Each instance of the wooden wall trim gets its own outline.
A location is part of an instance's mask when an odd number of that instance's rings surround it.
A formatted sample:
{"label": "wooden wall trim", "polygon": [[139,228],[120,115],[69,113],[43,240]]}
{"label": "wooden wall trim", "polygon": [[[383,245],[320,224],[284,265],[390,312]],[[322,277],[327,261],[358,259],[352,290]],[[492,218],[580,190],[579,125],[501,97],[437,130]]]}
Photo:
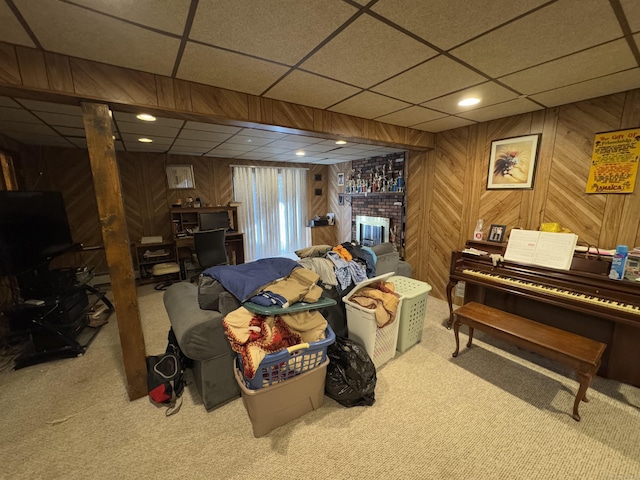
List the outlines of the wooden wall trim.
{"label": "wooden wall trim", "polygon": [[37,49],[0,42],[0,94],[11,95],[24,91],[28,98],[36,98],[45,101],[59,101],[59,97],[48,97],[47,93],[64,94],[75,100],[76,104],[85,99],[137,107],[155,108],[160,112],[214,116],[217,122],[252,122],[268,128],[272,126],[297,129],[302,133],[313,133],[325,136],[340,136],[346,139],[366,141],[428,150],[434,147],[434,134],[383,123],[287,102],[272,100],[224,89],[58,54],[44,54]]}

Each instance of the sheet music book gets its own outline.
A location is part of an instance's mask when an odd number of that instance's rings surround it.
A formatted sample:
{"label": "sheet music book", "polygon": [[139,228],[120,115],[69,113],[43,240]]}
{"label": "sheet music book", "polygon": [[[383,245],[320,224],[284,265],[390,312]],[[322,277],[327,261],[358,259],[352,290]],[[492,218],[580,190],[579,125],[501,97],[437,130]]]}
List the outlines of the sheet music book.
{"label": "sheet music book", "polygon": [[569,270],[571,265],[578,237],[574,234],[512,229],[504,256],[505,260],[514,262],[565,270]]}

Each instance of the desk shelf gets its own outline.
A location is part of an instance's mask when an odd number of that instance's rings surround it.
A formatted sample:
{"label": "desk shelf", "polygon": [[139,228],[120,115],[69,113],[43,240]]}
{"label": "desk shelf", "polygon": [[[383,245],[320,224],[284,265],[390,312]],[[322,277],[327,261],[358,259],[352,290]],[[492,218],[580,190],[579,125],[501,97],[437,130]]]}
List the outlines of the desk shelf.
{"label": "desk shelf", "polygon": [[[147,244],[134,243],[132,247],[133,249],[133,256],[136,261],[136,265],[140,274],[140,284],[150,283],[158,281],[158,278],[153,276],[152,270],[154,265],[162,263],[172,262],[176,262],[176,251],[174,242],[170,241]],[[144,255],[148,252],[152,252],[152,255]]]}

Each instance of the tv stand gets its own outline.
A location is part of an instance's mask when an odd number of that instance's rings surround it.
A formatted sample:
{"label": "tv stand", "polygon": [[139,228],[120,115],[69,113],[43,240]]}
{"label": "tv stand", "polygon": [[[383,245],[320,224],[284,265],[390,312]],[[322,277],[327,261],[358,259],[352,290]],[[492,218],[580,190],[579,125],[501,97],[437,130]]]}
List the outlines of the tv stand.
{"label": "tv stand", "polygon": [[[103,325],[114,310],[113,304],[98,290],[88,283],[93,277],[93,272],[86,269],[77,269],[76,280],[70,284],[63,281],[63,288],[51,290],[50,286],[42,290],[40,296],[32,288],[29,294],[43,302],[18,303],[4,313],[9,317],[12,336],[24,338],[24,349],[14,360],[14,370],[51,360],[80,356],[85,352]],[[68,276],[69,269],[65,269],[64,276]],[[56,276],[55,269],[52,274]]]}

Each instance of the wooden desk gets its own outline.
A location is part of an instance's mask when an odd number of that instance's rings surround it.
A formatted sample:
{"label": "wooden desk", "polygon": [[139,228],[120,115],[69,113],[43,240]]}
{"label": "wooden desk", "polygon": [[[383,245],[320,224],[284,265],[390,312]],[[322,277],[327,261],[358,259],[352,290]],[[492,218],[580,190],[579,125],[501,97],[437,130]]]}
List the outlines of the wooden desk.
{"label": "wooden desk", "polygon": [[[244,252],[244,233],[240,232],[227,232],[225,235],[225,244],[230,264],[236,265],[244,263],[245,259]],[[176,259],[177,258],[181,266],[181,270],[184,274],[185,269],[184,264],[186,259],[191,259],[194,252],[194,240],[193,236],[175,238]]]}

